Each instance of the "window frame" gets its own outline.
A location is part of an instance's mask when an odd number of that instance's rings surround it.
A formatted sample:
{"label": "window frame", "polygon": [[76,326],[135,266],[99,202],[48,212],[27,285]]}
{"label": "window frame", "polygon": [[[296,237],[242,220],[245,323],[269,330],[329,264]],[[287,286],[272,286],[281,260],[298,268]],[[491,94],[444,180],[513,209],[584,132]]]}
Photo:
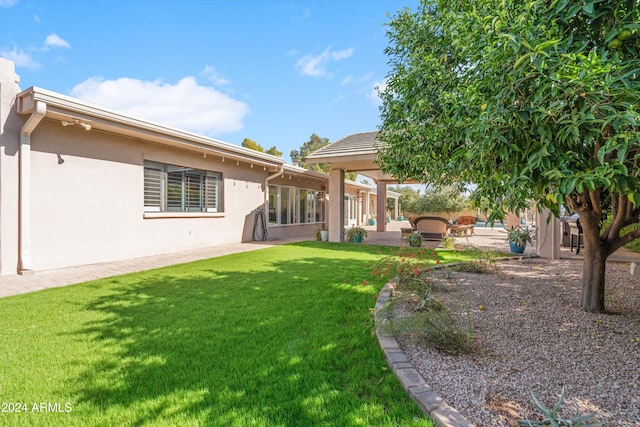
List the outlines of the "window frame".
{"label": "window frame", "polygon": [[200,216],[219,216],[224,214],[223,203],[223,177],[221,172],[194,168],[190,167],[147,160],[143,161],[144,176],[143,209],[145,217]]}
{"label": "window frame", "polygon": [[[291,186],[269,185],[268,189],[269,193],[267,204],[267,208],[269,213],[268,224],[271,226],[282,226],[303,225],[325,223],[325,203],[326,191]],[[287,209],[283,210],[283,201],[287,204]],[[283,192],[288,193],[289,197],[284,197]],[[285,213],[287,217],[283,220]]]}

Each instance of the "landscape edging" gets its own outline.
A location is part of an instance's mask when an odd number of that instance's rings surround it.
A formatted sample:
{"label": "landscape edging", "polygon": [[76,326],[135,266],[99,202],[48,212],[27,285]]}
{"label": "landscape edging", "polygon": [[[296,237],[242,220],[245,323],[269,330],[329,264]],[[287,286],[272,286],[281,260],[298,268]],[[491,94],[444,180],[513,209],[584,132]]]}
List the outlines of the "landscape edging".
{"label": "landscape edging", "polygon": [[[430,417],[440,427],[475,427],[475,425],[466,420],[455,408],[451,406],[434,391],[405,355],[394,337],[384,332],[383,328],[376,326],[375,331],[378,341],[388,364],[408,394],[418,405],[424,413]],[[376,325],[384,324],[387,319],[382,318],[379,312],[388,302],[391,297],[393,287],[397,282],[393,279],[385,285],[379,294],[375,306],[375,319]]]}

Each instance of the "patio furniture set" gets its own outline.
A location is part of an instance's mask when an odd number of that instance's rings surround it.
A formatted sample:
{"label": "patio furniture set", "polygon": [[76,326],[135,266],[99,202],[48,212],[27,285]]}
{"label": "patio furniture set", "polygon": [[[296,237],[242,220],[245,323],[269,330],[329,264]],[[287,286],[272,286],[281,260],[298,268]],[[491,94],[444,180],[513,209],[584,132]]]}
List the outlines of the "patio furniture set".
{"label": "patio furniture set", "polygon": [[444,218],[435,216],[418,216],[409,218],[411,228],[406,227],[401,229],[403,237],[414,232],[420,233],[424,239],[431,240],[441,240],[448,236],[469,237],[474,234],[475,223],[477,222],[477,218],[472,216],[461,216],[453,223]]}

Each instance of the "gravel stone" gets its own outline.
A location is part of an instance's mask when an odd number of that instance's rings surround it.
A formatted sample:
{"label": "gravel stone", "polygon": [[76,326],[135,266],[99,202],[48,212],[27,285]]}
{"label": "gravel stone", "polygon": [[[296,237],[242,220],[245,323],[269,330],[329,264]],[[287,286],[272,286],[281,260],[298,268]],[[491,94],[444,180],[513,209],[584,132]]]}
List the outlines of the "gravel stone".
{"label": "gravel stone", "polygon": [[[418,340],[399,334],[396,338],[400,347],[430,387],[471,422],[479,426],[518,426],[517,419],[540,419],[540,413],[532,402],[532,393],[549,408],[554,405],[565,387],[565,400],[559,414],[567,417],[594,412],[594,418],[609,426],[640,426],[640,279],[629,274],[629,263],[607,263],[606,301],[608,314],[585,313],[579,306],[582,260],[551,260],[535,258],[521,261],[497,262],[497,273],[451,273],[450,279],[466,297],[473,324],[474,348],[470,354],[454,355],[433,349]],[[455,292],[438,294],[451,299]]]}

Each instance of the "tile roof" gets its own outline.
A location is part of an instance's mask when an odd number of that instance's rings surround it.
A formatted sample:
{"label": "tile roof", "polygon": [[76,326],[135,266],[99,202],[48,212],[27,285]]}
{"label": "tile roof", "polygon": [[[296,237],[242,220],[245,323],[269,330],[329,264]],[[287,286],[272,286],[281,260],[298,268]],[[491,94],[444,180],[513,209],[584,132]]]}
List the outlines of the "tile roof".
{"label": "tile roof", "polygon": [[376,154],[378,147],[383,143],[376,138],[378,131],[367,132],[350,135],[324,147],[312,153],[305,158],[309,160],[317,158],[333,157],[336,156],[340,157],[345,156],[369,154]]}

